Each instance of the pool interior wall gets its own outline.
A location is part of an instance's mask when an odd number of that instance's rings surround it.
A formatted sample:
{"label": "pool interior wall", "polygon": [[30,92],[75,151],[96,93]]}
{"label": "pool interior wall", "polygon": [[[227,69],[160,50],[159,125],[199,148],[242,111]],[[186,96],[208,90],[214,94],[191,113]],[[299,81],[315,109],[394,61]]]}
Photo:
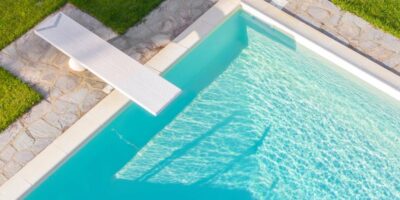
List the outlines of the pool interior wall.
{"label": "pool interior wall", "polygon": [[[162,129],[195,98],[196,94],[211,83],[218,75],[222,73],[229,64],[247,44],[245,33],[244,23],[237,14],[225,23],[203,42],[193,49],[182,59],[163,75],[167,79],[184,91],[179,97],[161,113],[156,118],[133,103],[127,107],[104,128],[87,144],[69,159],[26,197],[28,199],[46,199],[50,197],[54,199],[75,199],[96,198],[100,199],[115,198],[122,198],[130,196],[136,196],[145,199],[153,199],[178,192],[184,200],[200,195],[204,189],[186,187],[178,185],[164,186],[120,180],[115,179],[115,173],[139,151],[157,133]],[[220,193],[216,189],[214,193]],[[228,35],[226,30],[230,30]]]}
{"label": "pool interior wall", "polygon": [[[315,138],[324,138],[320,144],[311,143],[315,140],[306,134],[303,135],[297,131],[309,131],[307,126],[302,126],[301,121],[287,121],[297,123],[298,130],[294,131],[274,124],[267,116],[268,112],[250,103],[260,101],[258,94],[244,105],[234,104],[259,109],[241,121],[246,124],[231,133],[225,127],[233,122],[241,124],[236,120],[248,113],[237,107],[238,111],[219,116],[220,112],[214,112],[208,107],[196,106],[198,115],[187,118],[181,116],[194,111],[193,104],[224,81],[218,82],[230,74],[224,72],[235,66],[236,58],[252,56],[250,61],[255,60],[263,64],[270,65],[285,61],[264,60],[261,55],[244,52],[249,46],[249,33],[260,38],[267,36],[271,44],[277,46],[281,51],[280,59],[291,56],[293,52],[301,52],[326,68],[327,75],[321,79],[329,79],[332,74],[342,78],[332,79],[334,87],[324,92],[335,92],[339,98],[353,92],[339,83],[342,79],[351,79],[343,84],[352,84],[362,92],[356,94],[361,99],[370,100],[374,103],[388,102],[389,106],[381,109],[392,109],[388,127],[378,127],[376,131],[385,133],[381,138],[398,141],[399,137],[398,133],[387,133],[398,130],[400,124],[394,119],[400,119],[398,102],[339,69],[323,59],[313,55],[288,36],[260,22],[242,11],[238,11],[215,31],[174,65],[170,70],[165,73],[164,77],[182,89],[182,94],[158,116],[154,117],[134,104],[127,107],[111,121],[87,144],[71,157],[29,194],[24,197],[30,199],[113,199],[121,198],[156,199],[261,199],[266,197],[289,198],[296,194],[301,198],[313,198],[323,194],[332,198],[340,196],[329,189],[342,188],[336,184],[344,179],[330,177],[331,181],[312,184],[303,183],[304,187],[294,180],[299,174],[310,178],[303,181],[326,178],[336,174],[317,174],[322,170],[331,170],[330,166],[325,166],[326,162],[332,162],[338,168],[347,163],[331,158],[351,155],[329,155],[329,148],[339,147],[328,142],[341,142],[323,134],[315,135]],[[218,175],[209,175],[205,178],[192,182],[193,177],[199,176],[194,172],[205,170],[189,164],[184,171],[192,173],[178,173],[176,177],[165,176],[168,180],[158,181],[153,177],[173,162],[177,161],[193,148],[201,145],[205,138],[217,133],[222,128],[234,138],[225,138],[220,144],[221,148],[235,147],[240,149],[242,141],[247,141],[250,147],[230,163],[235,161],[246,168],[256,167],[258,172],[252,173],[245,179],[239,175],[227,181],[233,185],[224,187],[209,183]],[[292,151],[297,150],[293,146],[298,146],[317,145],[326,155],[318,158],[327,159],[311,162],[316,174],[308,175],[314,171],[306,168],[287,168],[286,162],[296,163],[309,162],[306,158],[291,160],[290,151],[284,152],[271,146],[278,154],[272,154],[267,158],[253,160],[246,158],[256,155],[265,145],[268,136],[272,142],[277,142]],[[287,107],[276,108],[281,112],[301,116],[304,122],[320,117],[317,112],[305,113],[293,113],[291,101],[297,97],[289,90],[300,91],[303,87],[320,92],[317,84],[324,84],[323,80],[298,85],[303,79],[287,76],[280,79],[282,83],[279,98],[287,98]],[[198,132],[195,125],[203,123],[197,120],[203,118],[221,119],[199,137],[184,145],[179,143],[191,136],[191,132]],[[396,175],[392,168],[398,166],[399,160],[395,158],[396,152],[390,151],[400,148],[393,143],[386,142],[390,147],[380,156],[389,156],[392,162],[392,167],[385,165],[380,166],[387,169],[386,176]],[[178,118],[186,121],[191,126],[184,130],[181,140],[173,134],[168,138],[168,130],[174,127]],[[386,192],[387,197],[397,197],[396,188],[388,188],[387,183],[395,184],[399,179],[391,176],[391,180],[381,180],[382,188],[372,185],[376,189]],[[348,183],[348,197],[367,197],[363,186]],[[319,128],[334,129],[339,132],[338,138],[353,130],[336,130],[343,127],[331,127],[330,117],[313,123],[319,124]],[[262,77],[260,72],[260,78],[255,74],[251,74],[255,82],[244,82],[251,87],[265,85],[269,80]],[[284,140],[274,141],[275,135],[269,135],[278,132],[299,140],[299,144]],[[239,84],[229,82],[231,89],[237,87],[237,101],[240,102],[246,93]],[[203,154],[223,154],[217,151],[218,142],[202,150]],[[339,174],[361,180],[365,177],[350,170]],[[251,135],[255,131],[254,136],[238,141],[234,140],[240,131]],[[313,76],[307,73],[319,72],[317,66],[298,73],[306,77]],[[311,98],[293,106],[303,106],[307,108],[315,97],[309,92]],[[275,172],[264,180],[258,177],[263,170]],[[274,116],[277,124],[287,120],[283,114]],[[223,175],[236,166],[230,166],[216,172]],[[247,78],[244,72],[233,77],[239,81]],[[309,156],[322,156],[316,152],[299,152]],[[171,152],[169,145],[176,147],[183,145],[185,147]],[[386,197],[378,191],[374,191],[375,197]],[[213,163],[224,162],[225,156],[213,161]],[[270,165],[271,169],[262,169],[266,163]],[[256,126],[255,130],[251,131],[247,125]],[[192,162],[207,162],[193,158]],[[377,148],[375,144],[369,144],[371,149]],[[203,106],[219,106],[211,103]],[[265,102],[267,107],[275,103]],[[326,107],[338,107],[329,103]],[[224,146],[227,140],[231,140],[228,146]],[[291,70],[282,68],[282,73]],[[379,173],[379,166],[373,168]],[[347,116],[351,119],[360,116]],[[364,102],[366,107],[370,106],[368,102]],[[299,82],[290,82],[294,78]],[[347,111],[343,110],[341,114],[345,115]],[[389,119],[386,115],[382,115],[384,119]],[[154,166],[151,162],[160,162]],[[362,96],[366,90],[368,95]],[[325,107],[320,110],[330,110]],[[372,160],[379,159],[371,156]],[[157,154],[150,153],[157,150]],[[161,156],[163,152],[168,156]],[[357,188],[361,193],[356,193]]]}

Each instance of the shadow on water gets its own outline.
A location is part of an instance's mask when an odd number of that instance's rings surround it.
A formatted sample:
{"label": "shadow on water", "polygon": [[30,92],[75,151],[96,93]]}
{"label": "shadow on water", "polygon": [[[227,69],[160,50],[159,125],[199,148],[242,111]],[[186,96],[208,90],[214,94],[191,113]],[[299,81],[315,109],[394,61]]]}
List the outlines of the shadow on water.
{"label": "shadow on water", "polygon": [[[168,183],[168,184],[149,182],[147,180],[161,171],[166,167],[174,160],[182,156],[190,150],[197,146],[200,142],[214,133],[219,129],[227,125],[234,119],[236,114],[233,114],[214,126],[208,131],[188,144],[172,153],[172,155],[162,161],[150,170],[134,181],[124,180],[119,180],[112,185],[112,190],[120,190],[120,188],[130,188],[130,190],[122,190],[118,192],[118,197],[122,198],[130,196],[138,196],[144,199],[160,199],[167,196],[171,199],[229,199],[252,199],[251,193],[244,188],[240,189],[225,188],[211,185],[212,181],[216,178],[231,170],[235,165],[240,163],[247,157],[257,153],[270,132],[270,126],[265,129],[263,133],[254,144],[235,157],[229,162],[221,166],[222,169],[194,183],[189,185]],[[268,190],[271,192],[279,180],[275,178]]]}
{"label": "shadow on water", "polygon": [[[235,15],[226,22],[203,42],[190,51],[184,58],[180,60],[163,76],[182,89],[183,93],[157,117],[152,116],[139,107],[134,105],[129,106],[112,120],[89,142],[46,179],[26,199],[125,199],[129,197],[141,199],[251,199],[251,194],[245,190],[222,188],[215,188],[201,184],[192,185],[151,183],[144,181],[130,181],[115,178],[115,174],[128,162],[135,156],[139,149],[143,148],[156,135],[190,104],[202,90],[206,88],[225,71],[231,63],[247,45],[247,39],[244,21],[240,20],[239,15]],[[141,177],[141,179],[146,180],[158,173],[172,162],[186,153],[215,132],[235,119],[234,114],[216,125],[210,130],[181,149],[177,151]],[[243,157],[252,153],[244,153]],[[231,168],[226,167],[225,172]],[[228,29],[230,34],[225,34]]]}
{"label": "shadow on water", "polygon": [[251,146],[233,159],[229,162],[230,163],[225,164],[225,167],[213,174],[209,175],[209,176],[197,181],[194,185],[203,185],[213,181],[212,180],[221,175],[222,175],[230,170],[237,164],[247,157],[252,155],[256,153],[265,140],[265,139],[270,131],[270,125],[269,127],[265,129],[265,130],[259,139]]}
{"label": "shadow on water", "polygon": [[199,137],[195,139],[181,148],[175,151],[168,157],[163,160],[148,171],[138,178],[137,177],[136,181],[145,181],[158,173],[176,159],[184,155],[190,150],[197,146],[201,141],[215,133],[221,128],[227,125],[232,121],[234,120],[236,113],[233,113],[233,114],[226,118],[222,121],[213,126],[212,128],[203,134]]}

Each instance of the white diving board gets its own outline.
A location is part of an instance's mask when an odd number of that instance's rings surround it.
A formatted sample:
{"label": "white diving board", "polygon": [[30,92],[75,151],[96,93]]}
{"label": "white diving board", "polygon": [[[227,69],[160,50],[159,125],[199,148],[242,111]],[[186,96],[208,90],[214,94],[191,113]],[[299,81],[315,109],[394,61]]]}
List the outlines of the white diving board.
{"label": "white diving board", "polygon": [[35,33],[42,38],[76,61],[88,70],[99,77],[149,112],[156,115],[180,94],[181,90],[177,87],[163,78],[153,71],[141,64],[118,49],[109,43],[82,26],[78,23],[62,13],[60,13],[42,23],[36,28]]}

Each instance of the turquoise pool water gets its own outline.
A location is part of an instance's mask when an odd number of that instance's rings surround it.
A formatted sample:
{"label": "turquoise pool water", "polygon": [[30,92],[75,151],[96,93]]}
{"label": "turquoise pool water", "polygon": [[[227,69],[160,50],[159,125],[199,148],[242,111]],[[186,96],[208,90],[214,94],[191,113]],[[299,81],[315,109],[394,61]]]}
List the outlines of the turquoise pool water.
{"label": "turquoise pool water", "polygon": [[102,129],[93,139],[69,159],[25,198],[30,199],[242,199],[400,199],[400,104],[389,97],[340,70],[335,66],[299,45],[288,37],[254,19],[240,10],[169,70],[164,76],[183,90],[183,94],[156,118],[135,105],[128,106]]}

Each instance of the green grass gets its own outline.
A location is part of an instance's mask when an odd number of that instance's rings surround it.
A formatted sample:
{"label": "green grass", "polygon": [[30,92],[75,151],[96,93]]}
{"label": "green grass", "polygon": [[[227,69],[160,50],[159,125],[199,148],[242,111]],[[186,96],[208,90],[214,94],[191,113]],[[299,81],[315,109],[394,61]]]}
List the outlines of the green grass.
{"label": "green grass", "polygon": [[128,28],[139,22],[152,10],[160,4],[164,0],[70,0],[70,2],[99,20],[107,26],[113,29],[116,33],[122,34],[126,32]]}
{"label": "green grass", "polygon": [[43,18],[57,9],[66,2],[63,0],[0,0],[0,49],[2,49],[7,45],[23,34],[28,30],[38,23]]}
{"label": "green grass", "polygon": [[[38,23],[45,17],[65,4],[67,0],[0,0],[0,49],[2,49]],[[159,5],[164,0],[69,0],[73,4],[96,18],[107,26],[111,28],[117,33],[122,34],[129,28],[141,21],[143,17],[147,15],[150,11]]]}
{"label": "green grass", "polygon": [[375,26],[395,36],[400,38],[400,0],[332,0],[333,3],[337,5],[341,8],[357,15],[369,22]]}
{"label": "green grass", "polygon": [[24,83],[0,67],[0,127],[0,131],[4,130],[7,126],[13,122],[24,113],[28,110],[34,105],[42,99],[41,95]]}

